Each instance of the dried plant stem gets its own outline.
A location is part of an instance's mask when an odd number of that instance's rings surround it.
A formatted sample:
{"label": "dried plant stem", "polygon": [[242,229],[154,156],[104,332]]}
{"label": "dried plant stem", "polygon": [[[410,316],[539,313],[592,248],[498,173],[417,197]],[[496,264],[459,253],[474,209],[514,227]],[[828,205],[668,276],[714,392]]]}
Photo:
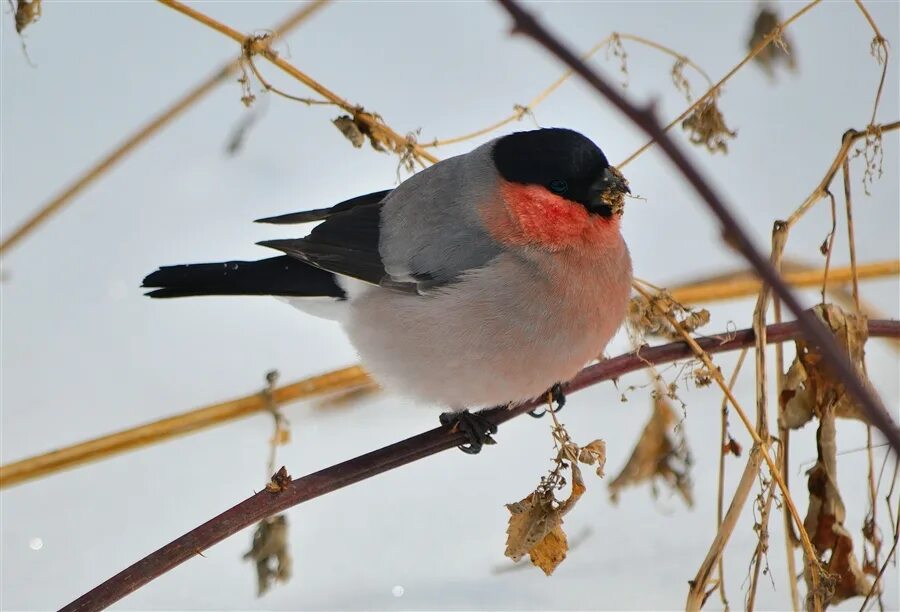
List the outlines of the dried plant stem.
{"label": "dried plant stem", "polygon": [[891,560],[896,554],[898,543],[900,540],[900,512],[898,512],[896,522],[893,526],[894,534],[892,546],[878,572],[873,584],[860,607],[860,612],[864,611],[871,597],[875,594],[877,585],[879,584]]}
{"label": "dried plant stem", "polygon": [[[227,537],[267,517],[314,498],[445,450],[451,449],[465,442],[464,434],[440,427],[292,481],[277,494],[263,490],[147,556],[61,609],[67,612],[100,610],[111,605],[126,595]],[[666,345],[641,349],[640,354],[628,353],[585,368],[571,381],[563,386],[563,391],[569,394],[604,381],[644,368],[649,364],[660,364],[691,356],[697,350],[681,342],[673,342]],[[735,350],[752,345],[755,341],[753,330],[745,329],[695,341],[699,349],[713,354]],[[490,421],[499,424],[521,415],[544,403],[542,397],[509,409],[505,407],[492,410],[489,414]],[[786,342],[801,336],[801,328],[797,322],[771,326],[766,332],[770,342]],[[873,320],[868,322],[870,337],[900,337],[900,322]]]}
{"label": "dried plant stem", "polygon": [[[114,166],[132,151],[189,108],[220,84],[225,82],[239,70],[239,59],[225,64],[161,112],[136,132],[128,137],[113,150],[39,209],[0,243],[0,254],[4,253],[27,235],[36,229],[68,203],[86,187]],[[301,23],[317,10],[327,4],[328,0],[314,0],[291,14],[272,29],[276,35],[283,35]]]}
{"label": "dried plant stem", "polygon": [[363,123],[373,132],[389,140],[395,150],[411,150],[416,157],[420,157],[432,163],[436,163],[438,158],[426,151],[422,147],[396,132],[382,121],[377,114],[363,111],[362,107],[352,104],[282,58],[270,47],[266,38],[257,38],[249,37],[176,0],[157,0],[161,3],[227,36],[239,44],[246,53],[259,55],[267,60],[333,104],[353,115],[355,121]]}
{"label": "dried plant stem", "polygon": [[747,462],[730,504],[727,512],[721,522],[709,550],[694,579],[689,582],[690,587],[685,605],[685,609],[691,612],[699,611],[706,599],[706,585],[713,570],[718,564],[730,537],[743,510],[759,471],[762,459],[756,444],[750,450]]}
{"label": "dried plant stem", "polygon": [[[820,182],[803,202],[790,216],[785,222],[789,228],[793,227],[806,212],[817,202],[828,193],[829,186],[846,158],[853,144],[858,140],[866,137],[868,131],[851,129],[844,133],[839,150],[833,161]],[[880,133],[883,133],[900,129],[900,120],[890,123],[871,127]]]}
{"label": "dried plant stem", "polygon": [[[693,283],[669,288],[670,293],[677,301],[687,304],[705,303],[755,295],[761,290],[762,284],[756,277],[746,273],[740,273],[731,278],[720,279],[710,282]],[[900,275],[900,260],[894,259],[861,265],[857,267],[857,279],[867,279]],[[810,287],[819,285],[825,282],[825,269],[797,270],[783,273],[784,281],[794,287]],[[852,266],[832,268],[828,273],[827,281],[829,286],[836,286],[853,280]]]}
{"label": "dried plant stem", "polygon": [[[718,473],[716,514],[717,518],[717,534],[723,523],[725,466],[725,456],[729,453],[730,441],[728,430],[728,398],[724,396],[721,405],[721,418],[720,449]],[[716,565],[717,569],[718,589],[721,601],[727,610],[728,601],[725,589],[724,572],[724,548],[717,553]],[[748,351],[745,347],[741,351],[734,369],[728,383],[729,388],[733,390],[742,368]]]}
{"label": "dried plant stem", "polygon": [[[745,65],[749,62],[780,36],[786,28],[823,0],[813,0],[796,12],[783,22],[774,30],[763,38],[745,57],[683,112],[664,127],[661,131],[666,132],[677,125],[697,108],[711,97],[716,95],[722,86],[729,80]],[[653,138],[616,166],[622,168],[649,149],[657,140]]]}
{"label": "dried plant stem", "polygon": [[883,90],[889,63],[889,51],[885,38],[881,33],[876,23],[864,5],[861,0],[855,0],[855,4],[859,9],[872,29],[875,37],[872,45],[880,45],[881,50],[884,54],[884,58],[882,70],[874,102],[870,124],[874,124]]}
{"label": "dried plant stem", "polygon": [[[0,466],[0,489],[22,483],[64,469],[109,457],[116,454],[146,446],[178,436],[208,428],[222,423],[266,411],[270,405],[265,396],[257,393],[236,399],[208,406],[173,416],[148,424],[121,431],[47,453]],[[272,390],[271,398],[278,405],[306,398],[319,396],[338,390],[369,384],[370,378],[360,366],[353,366],[306,379]]]}
{"label": "dried plant stem", "polygon": [[[492,132],[506,125],[522,119],[526,114],[530,113],[553,93],[574,74],[572,70],[568,70],[541,92],[525,106],[516,105],[514,113],[488,126],[457,137],[438,139],[422,145],[424,147],[440,147],[470,140]],[[629,40],[653,48],[673,57],[696,70],[707,82],[711,86],[712,82],[705,70],[688,57],[664,45],[637,35],[615,32],[597,43],[581,56],[582,60],[586,61],[617,37],[622,40]]]}
{"label": "dried plant stem", "polygon": [[[652,107],[639,108],[625,99],[616,87],[612,86],[577,58],[565,45],[552,35],[528,12],[524,10],[513,0],[498,0],[514,20],[513,32],[529,36],[570,67],[601,95],[607,99],[638,127],[654,140],[685,179],[695,190],[721,224],[724,239],[747,259],[763,279],[794,314],[809,341],[818,345],[823,360],[843,383],[848,393],[857,401],[864,416],[880,430],[895,451],[900,452],[900,430],[878,397],[860,379],[855,369],[838,345],[833,336],[811,312],[806,311],[769,261],[760,253],[724,202],[659,124]],[[769,457],[768,466],[774,467]]]}
{"label": "dried plant stem", "polygon": [[[768,452],[768,436],[761,436],[724,380],[719,370],[712,361],[710,356],[670,313],[660,310],[659,312],[680,335],[706,367],[717,384],[724,393],[755,443],[757,452],[761,455],[766,464],[773,479],[777,483],[800,534],[802,544],[808,556],[808,561],[811,566],[810,573],[814,588],[815,610],[821,609],[821,601],[818,591],[820,567],[817,556],[808,535],[805,530],[802,519],[791,497],[790,492],[781,474],[779,467]],[[694,582],[691,588],[692,592],[696,591],[695,597],[701,596],[705,592],[706,580]],[[636,286],[636,290],[651,303],[655,303],[652,299],[653,295]],[[708,581],[708,572],[705,577]]]}
{"label": "dried plant stem", "polygon": [[760,571],[763,559],[766,556],[768,548],[768,525],[771,508],[774,499],[775,483],[773,479],[766,489],[766,498],[762,510],[758,524],[758,542],[754,552],[753,561],[753,570],[750,587],[748,591],[746,609],[749,612],[755,609],[755,601]]}

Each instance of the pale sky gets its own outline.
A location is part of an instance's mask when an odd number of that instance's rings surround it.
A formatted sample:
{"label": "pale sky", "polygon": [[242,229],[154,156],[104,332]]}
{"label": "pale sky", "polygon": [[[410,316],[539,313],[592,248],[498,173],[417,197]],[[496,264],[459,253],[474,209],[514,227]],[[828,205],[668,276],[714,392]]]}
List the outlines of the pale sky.
{"label": "pale sky", "polygon": [[[356,362],[354,351],[338,327],[267,298],[144,299],[139,281],[159,265],[271,256],[255,241],[297,235],[298,228],[253,225],[254,218],[331,204],[396,184],[396,158],[350,145],[329,122],[340,112],[275,98],[256,103],[265,109],[236,157],[225,154],[230,133],[245,114],[237,82],[217,90],[112,170],[3,258],[0,416],[3,463],[261,389],[266,371],[277,367],[284,383]],[[475,458],[448,451],[289,510],[294,578],[257,600],[252,566],[239,558],[250,547],[250,531],[234,536],[119,602],[116,609],[681,609],[688,587],[714,536],[720,394],[712,388],[683,392],[697,503],[691,510],[664,488],[655,500],[648,485],[625,491],[614,507],[605,487],[624,465],[651,410],[648,388],[622,391],[647,382],[641,373],[572,396],[561,417],[576,441],[607,440],[607,483],[591,475],[586,494],[565,520],[570,536],[591,531],[550,579],[531,566],[501,574],[508,504],[527,495],[551,466],[550,422],[521,418],[503,426],[494,445]],[[6,236],[50,197],[148,118],[238,52],[231,40],[157,3],[44,2],[43,19],[26,31],[28,63],[4,2],[0,67],[0,235]],[[31,610],[56,609],[158,547],[245,498],[264,484],[271,418],[258,416],[2,491],[0,608]],[[527,39],[508,37],[509,18],[491,2],[334,2],[288,36],[278,47],[284,57],[347,99],[379,113],[401,134],[421,128],[421,141],[458,135],[491,124],[551,84],[563,68]],[[773,222],[790,214],[823,177],[847,128],[863,128],[870,119],[880,68],[868,52],[872,33],[853,2],[826,2],[789,28],[800,70],[770,79],[750,64],[725,86],[720,103],[727,125],[738,133],[727,156],[689,150],[765,250]],[[717,80],[743,57],[757,4],[750,2],[570,2],[531,6],[576,49],[587,49],[614,30],[639,35],[687,54]],[[638,276],[661,285],[731,270],[742,262],[723,246],[708,211],[657,151],[651,150],[624,170],[639,200],[629,203],[623,226]],[[438,412],[382,393],[351,408],[327,412],[308,402],[285,407],[294,440],[279,450],[279,462],[297,477],[436,426]],[[860,262],[897,258],[900,251],[900,181],[896,131],[884,138],[884,175],[863,195],[861,159],[853,162],[854,216]],[[576,128],[596,141],[615,164],[645,142],[642,134],[585,86],[572,80],[534,111],[539,125]],[[674,118],[686,105],[671,83],[672,58],[628,41],[628,97],[657,102],[661,117]],[[242,32],[266,29],[294,7],[288,2],[202,2],[194,6]],[[726,580],[733,609],[740,608],[755,537],[749,505],[726,553]],[[839,476],[858,553],[865,506],[865,453],[840,456]],[[757,601],[764,610],[790,605],[780,515],[772,523],[769,579],[762,580]],[[788,255],[820,267],[819,246],[831,225],[824,200],[791,233]],[[896,351],[882,340],[868,344],[869,370],[887,406],[900,407]],[[806,509],[804,473],[815,459],[815,431],[809,426],[792,437],[793,490],[802,514]],[[749,326],[753,300],[714,305],[707,333]],[[887,317],[900,317],[897,279],[863,283],[863,296]],[[898,2],[866,3],[894,52],[900,47]],[[897,58],[893,57],[877,121],[890,123],[899,117]],[[840,424],[837,447],[850,451],[864,445],[865,429],[856,423]],[[266,78],[296,96],[311,93],[260,61]],[[897,569],[890,568],[885,604],[899,608]],[[834,265],[848,262],[844,223],[840,220]],[[617,60],[599,53],[593,65],[619,80]],[[434,151],[440,158],[468,151],[492,136]],[[728,459],[726,490],[733,489],[745,459]],[[738,398],[753,406],[752,373],[737,385]],[[622,333],[606,350],[611,356],[629,350]],[[734,421],[731,430],[746,450],[750,437]],[[705,90],[701,77],[688,70],[695,93]],[[783,18],[802,4],[777,4]],[[734,354],[716,360],[729,373]],[[528,117],[507,131],[535,126]]]}

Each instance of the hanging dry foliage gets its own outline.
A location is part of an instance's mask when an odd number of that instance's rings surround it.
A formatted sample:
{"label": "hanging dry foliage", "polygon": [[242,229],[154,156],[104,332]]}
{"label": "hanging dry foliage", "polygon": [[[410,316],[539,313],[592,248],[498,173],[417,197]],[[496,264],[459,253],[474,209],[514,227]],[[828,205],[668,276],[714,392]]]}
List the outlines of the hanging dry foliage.
{"label": "hanging dry foliage", "polygon": [[[823,590],[822,599],[825,606],[839,603],[851,597],[864,596],[873,588],[854,552],[854,545],[850,532],[844,527],[845,509],[837,483],[835,427],[835,415],[832,406],[827,406],[819,416],[820,424],[817,433],[818,461],[808,473],[809,506],[804,526],[818,555],[823,562],[823,567],[829,574],[822,583]],[[812,589],[808,563],[804,574],[808,588]]]}
{"label": "hanging dry foliage", "polygon": [[281,514],[261,520],[254,533],[251,550],[242,557],[246,560],[253,560],[256,564],[257,578],[258,582],[257,597],[262,596],[269,590],[275,581],[282,582],[287,582],[291,575],[292,562],[288,549],[288,527],[285,515]]}
{"label": "hanging dry foliage", "polygon": [[[779,419],[784,428],[798,429],[815,417],[819,417],[827,411],[831,411],[838,417],[859,419],[865,421],[864,415],[855,401],[847,392],[842,382],[833,376],[824,364],[824,360],[816,347],[801,339],[795,342],[797,355],[786,374],[783,389],[780,396],[781,413]],[[868,337],[867,320],[864,315],[849,313],[832,304],[819,304],[813,310],[818,319],[833,332],[838,343],[847,353],[859,376],[865,380],[862,366],[865,355],[864,345]]]}
{"label": "hanging dry foliage", "polygon": [[712,153],[720,152],[728,154],[727,140],[736,138],[737,132],[728,129],[717,103],[718,99],[718,92],[713,92],[695,108],[693,112],[683,120],[682,127],[689,135],[690,141],[697,145],[703,145]]}
{"label": "hanging dry foliage", "polygon": [[773,8],[766,6],[761,6],[753,25],[751,35],[747,43],[748,52],[753,50],[768,36],[777,30],[777,34],[767,46],[754,57],[754,61],[758,64],[770,79],[774,79],[776,66],[782,64],[792,71],[796,70],[796,59],[793,45],[785,32],[781,31],[780,19],[778,14]]}
{"label": "hanging dry foliage", "polygon": [[617,502],[619,493],[622,489],[649,481],[653,484],[655,494],[656,479],[660,479],[670,487],[679,493],[689,507],[693,506],[692,486],[689,475],[690,455],[684,443],[677,444],[671,432],[676,422],[676,412],[664,394],[655,394],[653,414],[644,429],[626,465],[609,485],[609,493],[613,503]]}
{"label": "hanging dry foliage", "polygon": [[627,317],[629,325],[635,330],[646,335],[661,336],[672,339],[681,339],[681,334],[669,322],[666,315],[670,316],[676,320],[685,331],[691,333],[709,322],[711,313],[705,309],[692,309],[680,303],[666,290],[659,290],[650,299],[638,294],[629,301]]}

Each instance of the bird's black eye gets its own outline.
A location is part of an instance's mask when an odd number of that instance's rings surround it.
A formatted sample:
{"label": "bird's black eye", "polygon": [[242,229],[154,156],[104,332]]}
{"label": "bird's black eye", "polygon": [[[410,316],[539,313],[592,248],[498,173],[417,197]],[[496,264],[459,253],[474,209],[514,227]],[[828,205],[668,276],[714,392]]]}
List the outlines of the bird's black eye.
{"label": "bird's black eye", "polygon": [[551,181],[548,186],[551,191],[555,193],[560,194],[565,193],[568,189],[568,183],[564,180],[557,179]]}

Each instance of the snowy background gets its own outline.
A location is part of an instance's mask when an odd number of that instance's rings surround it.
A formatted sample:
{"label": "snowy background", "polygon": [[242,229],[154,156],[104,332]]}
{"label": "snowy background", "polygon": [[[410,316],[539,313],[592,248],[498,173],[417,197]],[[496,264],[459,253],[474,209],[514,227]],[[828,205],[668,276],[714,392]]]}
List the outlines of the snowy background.
{"label": "snowy background", "polygon": [[[224,152],[231,131],[245,114],[237,82],[219,88],[101,179],[2,261],[2,462],[7,462],[259,389],[266,371],[276,367],[287,382],[356,362],[354,352],[336,325],[309,317],[269,298],[213,298],[159,302],[141,297],[140,279],[161,264],[269,257],[255,241],[292,235],[298,229],[253,225],[254,218],[334,203],[396,183],[396,157],[351,147],[330,123],[338,111],[271,98],[237,157]],[[531,566],[503,573],[507,503],[523,498],[551,464],[550,422],[521,418],[502,427],[497,444],[475,458],[449,451],[289,510],[295,578],[256,600],[254,569],[239,558],[249,547],[250,531],[235,535],[121,601],[117,609],[678,609],[714,534],[720,394],[711,388],[683,394],[687,403],[686,434],[694,452],[695,508],[666,492],[654,500],[648,487],[627,490],[613,507],[603,482],[591,476],[586,495],[565,521],[570,536],[591,532],[550,579]],[[46,200],[143,122],[237,51],[230,40],[154,2],[45,2],[43,19],[25,32],[32,67],[23,55],[5,2],[2,17],[2,168],[0,235],[6,236]],[[258,416],[2,491],[2,608],[51,609],[66,603],[144,555],[258,490],[264,482],[271,418]],[[400,133],[422,127],[421,140],[453,136],[490,124],[533,97],[560,74],[561,67],[527,39],[508,37],[509,19],[492,3],[339,2],[323,9],[279,44],[283,56],[341,95],[379,113]],[[729,126],[739,132],[727,156],[690,151],[766,250],[772,221],[789,215],[818,183],[838,149],[842,131],[868,123],[880,68],[869,54],[871,31],[852,2],[819,5],[790,28],[800,70],[770,82],[757,66],[747,66],[725,87],[720,104]],[[743,58],[757,5],[750,2],[581,2],[532,5],[552,28],[578,49],[586,49],[614,30],[645,36],[689,55],[716,79]],[[633,190],[648,201],[630,203],[623,224],[638,276],[664,285],[740,266],[702,205],[656,150],[626,168]],[[435,426],[438,413],[385,394],[349,408],[322,412],[311,402],[287,406],[294,441],[279,451],[279,460],[297,477]],[[609,480],[624,464],[651,410],[647,391],[634,391],[624,404],[612,383],[572,396],[562,418],[577,441],[607,440]],[[897,258],[900,245],[897,132],[884,139],[884,176],[864,198],[859,160],[853,166],[859,261]],[[541,126],[572,126],[594,139],[615,164],[645,142],[643,136],[583,85],[572,80],[535,112]],[[677,116],[685,102],[670,84],[671,58],[626,41],[632,99],[658,101],[662,117]],[[195,6],[245,33],[270,27],[295,6],[279,2],[203,2]],[[725,556],[732,607],[740,608],[755,536],[748,506]],[[865,509],[865,452],[839,457],[840,477],[856,546]],[[774,610],[790,606],[779,515],[772,523],[771,581],[762,579],[757,605]],[[819,266],[818,248],[831,224],[824,201],[791,233],[788,255]],[[894,414],[900,404],[896,351],[882,340],[868,345],[870,372]],[[815,459],[814,430],[810,427],[792,437],[795,492],[805,514],[804,473]],[[709,331],[748,326],[752,299],[715,306]],[[900,314],[897,280],[864,283],[863,295],[890,317]],[[897,2],[869,2],[868,7],[895,51],[900,45]],[[878,120],[898,119],[897,59],[893,59]],[[838,448],[851,451],[865,444],[864,427],[843,423]],[[299,96],[309,92],[260,60],[270,81]],[[886,604],[899,607],[897,569],[888,570]],[[618,80],[617,64],[600,53],[594,65]],[[844,225],[840,225],[835,264],[847,263]],[[729,459],[727,485],[733,487],[745,460]],[[436,150],[440,158],[467,151],[481,140]],[[738,398],[753,398],[752,375],[738,384]],[[735,422],[731,430],[747,449],[749,438]],[[607,351],[609,355],[628,349],[622,336]],[[787,2],[778,7],[783,17],[802,5]],[[647,380],[637,374],[621,381],[620,388]],[[729,372],[734,355],[716,361]],[[689,71],[696,92],[703,82]],[[527,117],[515,129],[534,127]]]}

